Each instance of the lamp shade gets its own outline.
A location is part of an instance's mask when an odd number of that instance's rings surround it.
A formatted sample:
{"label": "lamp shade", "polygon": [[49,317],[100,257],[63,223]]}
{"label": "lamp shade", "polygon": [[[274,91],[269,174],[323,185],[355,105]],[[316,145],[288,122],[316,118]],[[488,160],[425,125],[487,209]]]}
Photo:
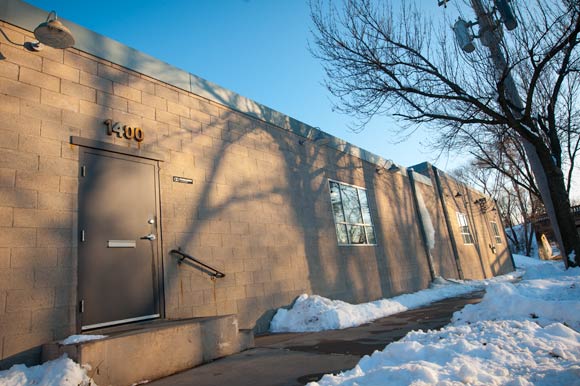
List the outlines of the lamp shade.
{"label": "lamp shade", "polygon": [[74,38],[70,30],[57,19],[53,19],[42,23],[34,30],[34,34],[37,40],[41,43],[54,48],[61,49],[72,47],[75,43]]}

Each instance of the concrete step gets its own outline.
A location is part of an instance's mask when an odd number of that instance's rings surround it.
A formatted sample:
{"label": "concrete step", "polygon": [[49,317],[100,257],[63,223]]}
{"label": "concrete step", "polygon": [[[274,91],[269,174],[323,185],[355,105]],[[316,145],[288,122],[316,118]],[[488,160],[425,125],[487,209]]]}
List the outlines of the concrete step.
{"label": "concrete step", "polygon": [[222,357],[237,353],[253,346],[254,342],[252,330],[239,330],[235,315],[220,316],[173,321],[161,321],[123,327],[117,327],[90,332],[91,335],[98,334],[107,335],[107,338],[66,345],[54,342],[43,346],[43,361],[55,359],[66,353],[72,359],[80,364],[88,364],[91,368],[88,373],[99,386],[111,385],[123,386],[156,379],[170,375]]}

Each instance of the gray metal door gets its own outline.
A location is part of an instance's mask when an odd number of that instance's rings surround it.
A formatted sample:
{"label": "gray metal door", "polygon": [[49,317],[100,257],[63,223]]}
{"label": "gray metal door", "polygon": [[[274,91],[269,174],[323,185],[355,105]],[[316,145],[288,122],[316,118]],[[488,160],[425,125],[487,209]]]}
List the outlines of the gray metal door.
{"label": "gray metal door", "polygon": [[79,189],[79,288],[81,331],[89,329],[159,317],[159,285],[157,277],[157,236],[158,209],[157,186],[157,165],[155,161],[84,148],[81,157],[81,173]]}

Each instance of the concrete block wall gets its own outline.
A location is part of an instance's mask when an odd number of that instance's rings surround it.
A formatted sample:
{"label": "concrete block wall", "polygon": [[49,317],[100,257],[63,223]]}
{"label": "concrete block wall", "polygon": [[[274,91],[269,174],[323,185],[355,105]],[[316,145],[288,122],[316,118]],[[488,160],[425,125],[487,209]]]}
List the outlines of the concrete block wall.
{"label": "concrete block wall", "polygon": [[[406,171],[377,173],[376,164],[365,161],[345,145],[345,151],[313,141],[292,130],[236,111],[221,104],[76,49],[56,50],[48,47],[37,53],[0,41],[0,179],[0,369],[19,362],[37,363],[41,344],[78,332],[77,310],[77,266],[79,147],[71,144],[71,135],[112,144],[120,148],[160,153],[165,161],[159,162],[159,184],[164,302],[163,317],[170,319],[236,314],[240,327],[265,332],[276,307],[289,306],[300,293],[312,293],[352,302],[362,302],[427,288],[431,278],[417,220],[413,197]],[[329,193],[329,179],[366,188],[378,245],[370,246],[338,246]],[[454,278],[453,261],[437,198],[426,186],[420,188],[437,229],[439,242],[433,252],[438,269],[445,276]],[[468,277],[476,278],[505,271],[507,259],[486,255],[485,267],[471,249],[462,247],[462,266],[468,267]],[[224,279],[212,280],[193,265],[182,263],[168,252],[176,247],[227,274]],[[106,135],[105,119],[142,129],[146,139],[141,143]],[[20,43],[32,39],[31,33],[2,21],[0,25],[12,41]],[[192,185],[173,182],[174,175],[191,179]],[[453,180],[446,181],[445,188],[448,193],[458,188]],[[455,220],[456,201],[446,203]]]}
{"label": "concrete block wall", "polygon": [[[467,196],[470,200],[471,210],[476,237],[480,245],[480,251],[483,260],[487,262],[486,266],[486,273],[487,277],[492,277],[508,273],[515,269],[512,262],[509,248],[499,213],[493,201],[476,190],[467,187]],[[498,226],[500,238],[500,242],[497,241],[493,233],[491,222],[495,222]],[[484,211],[476,201],[480,199],[486,199],[486,205]]]}
{"label": "concrete block wall", "polygon": [[[420,246],[408,183],[401,174],[377,175],[374,166],[355,157],[310,142],[300,143],[300,137],[264,123],[218,107],[219,116],[212,116],[191,139],[183,140],[181,151],[170,149],[170,161],[161,164],[163,230],[165,251],[177,247],[226,273],[226,278],[213,281],[194,267],[178,265],[175,257],[165,255],[165,282],[167,317],[174,318],[236,313],[242,328],[254,328],[257,333],[265,331],[276,307],[289,305],[299,295],[306,292],[356,302],[372,300],[426,287],[428,280],[425,256]],[[378,246],[338,246],[329,198],[328,179],[366,187],[378,239]],[[194,180],[192,185],[175,184],[171,177],[177,174]]]}
{"label": "concrete block wall", "polygon": [[[146,136],[139,148],[163,154],[166,162],[160,162],[160,186],[165,304],[165,317],[171,319],[236,313],[241,327],[265,331],[276,307],[287,306],[301,293],[308,292],[355,302],[366,301],[425,288],[429,281],[425,257],[420,245],[407,178],[399,174],[376,174],[374,165],[346,153],[306,140],[302,137],[177,88],[74,49],[56,50],[47,47],[38,54],[1,42],[0,51],[6,59],[0,60],[1,133],[6,140],[0,141],[0,210],[2,214],[0,245],[0,349],[3,368],[15,362],[37,362],[40,344],[77,332],[77,213],[79,162],[79,147],[70,144],[71,135],[137,149],[138,144],[106,134],[104,119],[142,128]],[[379,245],[375,246],[338,247],[328,191],[328,178],[366,188]],[[168,251],[178,247],[228,274],[224,279],[213,281],[194,267],[178,263]],[[31,33],[4,22],[2,28],[16,43],[32,39]],[[193,185],[173,183],[172,176],[192,178]]]}
{"label": "concrete block wall", "polygon": [[[72,85],[79,82],[80,68],[69,63],[74,53],[49,49],[33,54],[1,40],[0,48],[0,153],[0,363],[35,362],[38,357],[40,344],[75,332],[76,264],[74,235],[77,201],[76,191],[78,170],[77,151],[67,144],[68,136],[75,130],[63,123],[63,110],[77,110],[80,102]],[[2,30],[15,42],[22,43],[30,38],[30,34],[5,23],[0,23]]]}
{"label": "concrete block wall", "polygon": [[[446,204],[458,251],[459,261],[465,279],[479,279],[488,278],[513,271],[515,268],[513,264],[504,232],[502,232],[503,227],[497,208],[494,212],[495,204],[490,198],[475,190],[468,187],[442,172],[439,172]],[[465,244],[460,233],[456,212],[464,213],[468,216],[471,234],[474,240],[474,244]],[[502,242],[497,244],[492,234],[491,225],[492,221],[496,222],[500,230]],[[485,197],[488,209],[483,213],[476,201]]]}
{"label": "concrete block wall", "polygon": [[[481,244],[478,242],[477,235],[474,231],[473,208],[467,196],[467,192],[464,185],[442,173],[439,173],[449,219],[457,247],[459,259],[464,279],[483,279],[488,277],[489,264],[486,258],[481,255]],[[457,214],[458,212],[467,215],[469,219],[469,228],[474,242],[470,244],[465,244],[461,234]],[[459,197],[456,193],[460,193]]]}
{"label": "concrete block wall", "polygon": [[459,274],[453,251],[446,221],[440,197],[437,192],[437,187],[435,179],[430,177],[431,185],[417,184],[417,188],[421,193],[431,220],[435,233],[435,242],[434,247],[430,250],[433,261],[435,274],[444,278],[459,278]]}

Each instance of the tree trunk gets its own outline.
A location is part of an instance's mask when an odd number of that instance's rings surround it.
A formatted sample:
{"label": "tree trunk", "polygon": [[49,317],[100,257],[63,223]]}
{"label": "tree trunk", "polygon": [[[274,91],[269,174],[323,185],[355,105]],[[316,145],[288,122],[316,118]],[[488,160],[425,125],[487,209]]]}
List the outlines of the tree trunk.
{"label": "tree trunk", "polygon": [[524,228],[526,244],[525,247],[525,255],[527,256],[531,256],[532,248],[532,240],[534,233],[533,224],[531,220],[527,218],[524,222]]}
{"label": "tree trunk", "polygon": [[512,243],[514,247],[513,253],[519,254],[520,252],[519,248],[520,242],[518,237],[511,222],[510,221],[510,225],[509,225],[512,236]]}
{"label": "tree trunk", "polygon": [[550,195],[553,203],[555,214],[562,238],[564,251],[561,250],[562,258],[567,260],[569,267],[575,267],[579,265],[580,257],[580,238],[576,228],[574,216],[572,212],[562,170],[554,164],[554,160],[546,149],[538,149],[538,154],[541,163],[545,171],[549,187]]}

